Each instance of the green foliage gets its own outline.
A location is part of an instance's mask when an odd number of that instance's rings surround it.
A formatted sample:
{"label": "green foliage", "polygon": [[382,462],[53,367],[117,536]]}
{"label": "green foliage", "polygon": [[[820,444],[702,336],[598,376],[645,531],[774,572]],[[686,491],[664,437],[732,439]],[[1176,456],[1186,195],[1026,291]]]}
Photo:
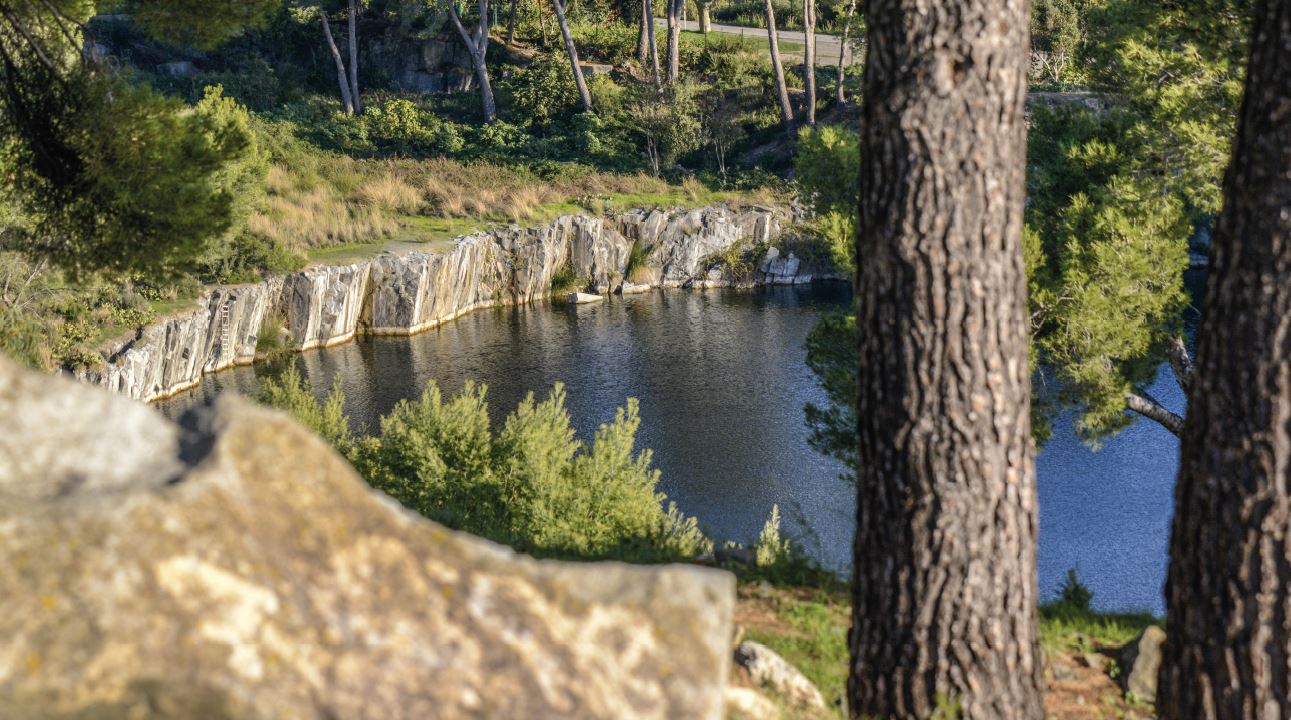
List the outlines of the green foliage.
{"label": "green foliage", "polygon": [[801,671],[819,689],[828,706],[845,707],[848,669],[848,652],[847,635],[850,624],[850,603],[844,587],[835,579],[818,585],[788,587],[778,586],[757,588],[744,585],[740,591],[741,605],[753,605],[757,610],[751,617],[772,617],[775,621],[764,623],[752,622],[744,634],[747,639],[765,644]]}
{"label": "green foliage", "polygon": [[570,293],[581,291],[587,288],[588,284],[587,280],[578,276],[570,266],[566,265],[556,270],[552,277],[551,286],[552,294],[559,298],[566,296]]}
{"label": "green foliage", "polygon": [[772,569],[790,560],[792,553],[790,541],[786,538],[781,538],[781,519],[778,504],[773,504],[771,511],[759,535],[759,539],[754,547],[757,567],[764,570]]}
{"label": "green foliage", "polygon": [[156,36],[175,43],[207,48],[218,44],[242,28],[261,25],[281,4],[280,0],[126,0],[120,9],[131,15],[133,19]]}
{"label": "green foliage", "polygon": [[807,363],[827,397],[828,402],[824,407],[809,402],[804,409],[810,433],[808,442],[815,450],[844,462],[850,470],[846,479],[854,482],[854,473],[858,466],[856,432],[858,425],[855,400],[857,392],[856,320],[854,315],[832,314],[821,318],[806,339]]}
{"label": "green foliage", "polygon": [[[452,153],[460,151],[465,144],[460,130],[453,124],[440,121],[434,114],[419,107],[408,99],[393,98],[378,102],[369,102],[363,114],[354,121],[362,125],[367,138],[383,151],[402,153]],[[343,122],[343,115],[336,119]]]}
{"label": "green foliage", "polygon": [[509,93],[516,117],[523,118],[524,125],[544,128],[556,118],[573,113],[578,106],[579,98],[567,57],[554,53],[541,56],[505,83],[504,88]]}
{"label": "green foliage", "polygon": [[804,128],[800,130],[795,159],[795,175],[801,197],[815,213],[814,227],[827,242],[834,262],[837,267],[853,271],[855,267],[855,237],[858,214],[860,149],[857,132],[842,126],[823,125],[816,128]]}
{"label": "green foliage", "polygon": [[462,393],[447,402],[433,382],[417,401],[403,400],[381,420],[380,435],[351,439],[339,385],[321,406],[291,363],[280,377],[266,382],[260,400],[286,410],[348,455],[358,471],[375,487],[391,495],[407,507],[454,528],[478,534],[541,556],[659,561],[690,558],[712,548],[693,518],[687,518],[656,489],[660,473],[652,468],[650,450],[635,451],[635,438],[640,422],[636,399],[629,399],[610,424],[602,424],[589,444],[576,438],[565,405],[565,391],[559,383],[541,403],[531,393],[495,432],[490,426],[485,387],[468,383]]}
{"label": "green foliage", "polygon": [[1065,582],[1060,589],[1057,603],[1074,611],[1085,612],[1091,610],[1091,605],[1093,594],[1091,590],[1080,581],[1074,568],[1069,568]]}
{"label": "green foliage", "polygon": [[321,403],[317,401],[312,390],[299,372],[294,362],[288,360],[277,375],[264,378],[257,398],[261,403],[286,411],[304,426],[344,452],[348,449],[351,443],[348,419],[345,413],[345,397],[340,385],[340,377],[336,378],[327,398]]}
{"label": "green foliage", "polygon": [[1086,33],[1085,25],[1091,3],[1087,0],[1037,0],[1033,3],[1031,18],[1032,58],[1030,77],[1032,83],[1047,84],[1070,84],[1083,82],[1086,78],[1083,54],[1085,49]]}
{"label": "green foliage", "polygon": [[672,167],[680,156],[699,147],[702,139],[702,127],[699,119],[698,86],[687,80],[657,88],[646,82],[638,82],[629,87],[622,109],[626,120],[641,137],[650,169],[655,176]]}

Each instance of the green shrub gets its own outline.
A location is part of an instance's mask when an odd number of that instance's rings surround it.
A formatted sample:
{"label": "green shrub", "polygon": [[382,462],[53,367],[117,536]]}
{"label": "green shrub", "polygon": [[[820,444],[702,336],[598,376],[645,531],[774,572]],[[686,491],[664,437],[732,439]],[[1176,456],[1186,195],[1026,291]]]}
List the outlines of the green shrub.
{"label": "green shrub", "polygon": [[565,404],[565,390],[558,383],[545,401],[537,402],[531,392],[495,433],[490,425],[485,387],[468,383],[463,392],[447,402],[433,381],[418,400],[403,400],[380,422],[380,435],[351,440],[343,410],[344,398],[337,386],[321,405],[290,363],[280,377],[267,381],[260,397],[266,403],[286,410],[345,452],[369,483],[400,501],[405,506],[449,526],[503,542],[536,555],[575,558],[613,558],[645,562],[691,558],[712,549],[693,518],[687,518],[658,491],[659,472],[651,467],[651,451],[635,451],[635,438],[640,422],[636,400],[630,398],[611,423],[602,425],[589,444],[576,438]]}

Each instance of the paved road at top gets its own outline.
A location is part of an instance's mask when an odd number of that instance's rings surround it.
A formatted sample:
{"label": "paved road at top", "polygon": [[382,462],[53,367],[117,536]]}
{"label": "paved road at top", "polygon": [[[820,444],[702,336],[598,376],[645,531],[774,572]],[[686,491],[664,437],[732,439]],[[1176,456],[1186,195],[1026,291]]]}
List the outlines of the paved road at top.
{"label": "paved road at top", "polygon": [[[836,65],[842,45],[841,37],[816,32],[816,61],[818,66]],[[712,32],[742,36],[767,41],[767,29],[760,28],[712,23],[710,27]],[[798,46],[789,52],[782,47],[781,52],[782,56],[794,56],[801,58],[806,37],[804,31],[780,30],[776,34],[781,43],[792,43]],[[698,21],[686,20],[683,27],[687,31],[699,32]],[[847,61],[850,66],[858,61],[853,51],[849,51]],[[666,18],[656,18],[656,23],[666,27]]]}

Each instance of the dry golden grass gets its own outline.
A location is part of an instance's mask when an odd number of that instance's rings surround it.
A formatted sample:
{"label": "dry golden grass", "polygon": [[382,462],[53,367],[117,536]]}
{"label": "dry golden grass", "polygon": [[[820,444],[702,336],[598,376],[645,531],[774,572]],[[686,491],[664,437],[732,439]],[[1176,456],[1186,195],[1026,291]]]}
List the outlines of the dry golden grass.
{"label": "dry golden grass", "polygon": [[249,231],[281,242],[287,248],[301,250],[347,244],[378,243],[416,224],[417,218],[437,218],[480,223],[542,221],[559,212],[570,212],[580,206],[596,213],[630,205],[662,205],[719,201],[723,199],[692,178],[678,187],[649,176],[592,172],[548,181],[506,166],[460,162],[445,158],[422,160],[365,160],[342,156],[310,155],[297,166],[274,165],[267,176],[267,196],[262,208],[249,219]]}

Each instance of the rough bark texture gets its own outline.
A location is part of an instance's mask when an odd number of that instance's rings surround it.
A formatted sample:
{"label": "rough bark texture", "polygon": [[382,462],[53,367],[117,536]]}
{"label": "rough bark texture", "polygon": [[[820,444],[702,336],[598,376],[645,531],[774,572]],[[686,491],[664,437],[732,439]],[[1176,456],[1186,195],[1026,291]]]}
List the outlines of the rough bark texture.
{"label": "rough bark texture", "polygon": [[474,69],[480,86],[483,116],[487,124],[496,121],[496,106],[487,69],[487,50],[489,39],[489,28],[488,17],[489,5],[488,0],[478,0],[480,16],[476,30],[472,33],[465,29],[454,4],[449,5],[450,18],[471,55]]}
{"label": "rough bark texture", "polygon": [[815,65],[815,33],[816,11],[815,0],[803,0],[804,28],[804,69],[805,119],[807,125],[815,127],[816,122],[816,88]]}
{"label": "rough bark texture", "polygon": [[856,10],[856,0],[850,0],[841,37],[840,48],[837,70],[836,101],[840,104],[845,103],[845,65],[848,52],[848,42],[850,29]]}
{"label": "rough bark texture", "polygon": [[853,716],[927,720],[941,704],[958,705],[963,720],[1038,720],[1042,717],[1040,656],[1037,639],[1036,506],[1029,412],[1028,329],[1021,237],[1024,195],[1026,83],[1029,3],[1025,0],[875,0],[867,4],[870,38],[862,111],[861,194],[857,273],[859,462],[849,697]]}
{"label": "rough bark texture", "polygon": [[778,43],[778,37],[775,20],[774,7],[772,0],[765,0],[765,10],[769,43],[770,56],[777,89],[777,94],[781,112],[783,126],[787,135],[792,137],[794,130],[793,110],[789,98]]}
{"label": "rough bark texture", "polygon": [[699,31],[703,34],[707,34],[711,32],[711,10],[712,0],[699,0],[699,21],[698,19]]}
{"label": "rough bark texture", "polygon": [[320,9],[319,16],[328,46],[336,65],[341,97],[345,113],[352,116],[355,111],[354,105],[346,75],[343,59],[335,42],[326,16]]}
{"label": "rough bark texture", "polygon": [[362,113],[362,106],[358,80],[358,55],[357,32],[356,28],[357,16],[356,0],[348,0],[348,42],[349,64],[348,71],[351,96],[355,113]]}
{"label": "rough bark texture", "polygon": [[1158,712],[1169,720],[1260,720],[1291,717],[1291,500],[1288,496],[1291,479],[1291,72],[1291,1],[1264,0],[1257,5],[1245,94],[1232,161],[1225,181],[1226,205],[1217,223],[1182,446],[1167,591],[1169,630],[1161,671]]}
{"label": "rough bark texture", "polygon": [[570,30],[566,15],[566,9],[562,0],[552,0],[572,70],[573,76],[584,112],[591,112],[593,108],[591,96],[582,71],[576,46]]}

